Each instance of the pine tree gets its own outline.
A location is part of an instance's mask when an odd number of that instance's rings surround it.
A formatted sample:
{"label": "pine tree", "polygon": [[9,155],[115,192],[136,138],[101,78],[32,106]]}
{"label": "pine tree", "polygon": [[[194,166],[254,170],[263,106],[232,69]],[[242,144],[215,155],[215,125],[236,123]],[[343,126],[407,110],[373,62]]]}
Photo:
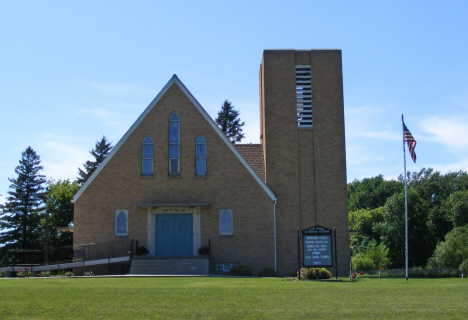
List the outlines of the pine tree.
{"label": "pine tree", "polygon": [[221,107],[221,111],[218,112],[218,117],[214,120],[219,127],[226,135],[229,140],[233,143],[239,142],[246,136],[242,132],[242,127],[245,123],[239,118],[240,112],[234,109],[234,108],[228,100],[225,100]]}
{"label": "pine tree", "polygon": [[79,176],[77,181],[80,186],[83,185],[92,174],[104,160],[113,148],[110,141],[109,143],[104,135],[101,141],[97,141],[94,148],[90,152],[93,157],[94,157],[95,161],[86,161],[83,165],[85,170],[79,169]]}
{"label": "pine tree", "polygon": [[41,262],[40,258],[43,254],[35,255],[31,253],[35,250],[42,250],[41,243],[41,233],[40,220],[44,212],[44,205],[43,201],[44,191],[45,176],[39,173],[43,168],[40,164],[40,158],[32,148],[28,147],[22,154],[19,166],[16,167],[15,172],[17,175],[17,179],[9,179],[10,183],[7,200],[0,214],[0,244],[4,245],[0,250],[0,264],[19,262],[26,259],[28,263]]}

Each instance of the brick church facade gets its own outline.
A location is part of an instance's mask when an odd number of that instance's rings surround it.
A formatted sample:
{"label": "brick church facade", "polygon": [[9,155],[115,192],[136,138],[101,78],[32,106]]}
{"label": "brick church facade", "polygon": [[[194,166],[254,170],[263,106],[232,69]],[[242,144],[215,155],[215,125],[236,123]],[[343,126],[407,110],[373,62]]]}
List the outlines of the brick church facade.
{"label": "brick church facade", "polygon": [[265,50],[259,72],[261,144],[232,144],[175,74],[117,144],[109,155],[74,197],[74,245],[94,243],[120,239],[134,239],[149,250],[149,257],[198,257],[200,248],[210,245],[209,268],[210,273],[237,263],[249,266],[255,275],[264,267],[275,268],[281,276],[290,275],[297,267],[297,228],[303,229],[316,225],[337,229],[338,267],[341,276],[349,271],[349,243],[347,205],[345,144],[341,55],[341,50]]}

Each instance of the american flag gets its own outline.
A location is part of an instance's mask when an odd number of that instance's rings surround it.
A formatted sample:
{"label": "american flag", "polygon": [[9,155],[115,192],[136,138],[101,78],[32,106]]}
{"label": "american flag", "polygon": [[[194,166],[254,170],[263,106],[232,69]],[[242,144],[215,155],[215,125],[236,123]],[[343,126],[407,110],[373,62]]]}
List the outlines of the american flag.
{"label": "american flag", "polygon": [[408,146],[409,152],[414,163],[416,162],[416,155],[414,150],[416,146],[416,142],[414,138],[409,130],[403,122],[404,136],[404,141],[406,141]]}

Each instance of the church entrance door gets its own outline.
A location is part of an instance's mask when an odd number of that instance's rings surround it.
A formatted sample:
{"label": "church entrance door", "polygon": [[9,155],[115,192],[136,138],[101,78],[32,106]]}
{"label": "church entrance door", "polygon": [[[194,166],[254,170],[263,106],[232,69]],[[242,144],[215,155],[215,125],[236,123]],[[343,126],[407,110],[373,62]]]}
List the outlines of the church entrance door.
{"label": "church entrance door", "polygon": [[193,218],[192,214],[156,214],[156,256],[193,256]]}

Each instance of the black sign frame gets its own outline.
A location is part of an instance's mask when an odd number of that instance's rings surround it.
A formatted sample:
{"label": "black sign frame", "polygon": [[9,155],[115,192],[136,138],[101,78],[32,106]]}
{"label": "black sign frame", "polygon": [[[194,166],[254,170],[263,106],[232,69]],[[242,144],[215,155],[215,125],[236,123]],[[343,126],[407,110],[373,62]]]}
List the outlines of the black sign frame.
{"label": "black sign frame", "polygon": [[[333,241],[332,236],[334,230],[323,227],[319,225],[316,225],[309,228],[302,230],[303,257],[303,267],[331,267],[334,265],[333,252]],[[327,258],[314,259],[306,257],[311,257],[311,253],[315,251],[315,248],[311,248],[310,243],[308,244],[305,242],[320,242],[320,246],[323,246],[318,250],[325,251]],[[318,262],[320,263],[312,263],[312,261]]]}

